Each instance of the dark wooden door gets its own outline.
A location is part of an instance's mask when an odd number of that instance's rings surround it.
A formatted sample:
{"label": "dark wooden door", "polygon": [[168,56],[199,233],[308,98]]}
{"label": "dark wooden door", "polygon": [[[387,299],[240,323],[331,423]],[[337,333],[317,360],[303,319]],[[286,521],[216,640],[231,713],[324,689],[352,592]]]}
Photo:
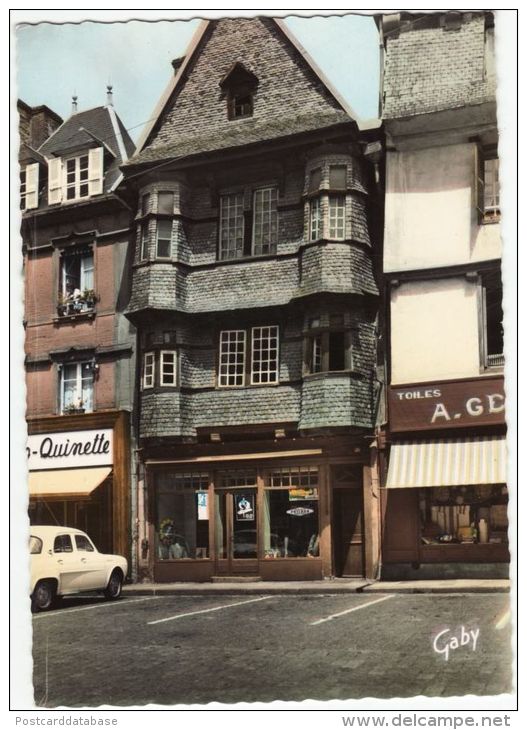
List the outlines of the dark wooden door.
{"label": "dark wooden door", "polygon": [[335,571],[337,576],[348,577],[364,577],[364,529],[363,496],[361,488],[335,488],[333,492],[333,526]]}
{"label": "dark wooden door", "polygon": [[258,574],[258,543],[256,490],[248,488],[237,490],[217,490],[215,497],[216,502],[215,521],[216,545],[216,575],[237,575]]}

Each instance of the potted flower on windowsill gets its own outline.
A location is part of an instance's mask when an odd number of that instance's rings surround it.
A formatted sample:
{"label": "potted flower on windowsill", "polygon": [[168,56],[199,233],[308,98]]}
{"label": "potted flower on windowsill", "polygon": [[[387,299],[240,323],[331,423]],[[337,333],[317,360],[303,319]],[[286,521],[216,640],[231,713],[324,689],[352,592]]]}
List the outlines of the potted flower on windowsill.
{"label": "potted flower on windowsill", "polygon": [[94,289],[85,289],[83,292],[83,298],[84,304],[86,309],[93,309],[95,305],[96,301],[96,295]]}
{"label": "potted flower on windowsill", "polygon": [[72,403],[64,407],[63,412],[64,415],[73,415],[86,413],[85,412],[84,404],[82,400],[78,400],[77,404]]}

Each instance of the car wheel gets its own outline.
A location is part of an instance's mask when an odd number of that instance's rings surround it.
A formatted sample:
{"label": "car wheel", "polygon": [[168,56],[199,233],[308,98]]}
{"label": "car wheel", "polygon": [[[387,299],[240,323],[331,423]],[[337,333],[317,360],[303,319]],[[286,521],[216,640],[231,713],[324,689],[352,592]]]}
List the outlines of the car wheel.
{"label": "car wheel", "polygon": [[49,609],[53,604],[55,597],[55,586],[53,582],[48,580],[44,580],[39,582],[34,589],[32,597],[32,611],[44,611]]}
{"label": "car wheel", "polygon": [[110,600],[116,600],[121,596],[123,580],[123,574],[118,570],[114,570],[111,575],[107,586],[104,592],[105,597]]}

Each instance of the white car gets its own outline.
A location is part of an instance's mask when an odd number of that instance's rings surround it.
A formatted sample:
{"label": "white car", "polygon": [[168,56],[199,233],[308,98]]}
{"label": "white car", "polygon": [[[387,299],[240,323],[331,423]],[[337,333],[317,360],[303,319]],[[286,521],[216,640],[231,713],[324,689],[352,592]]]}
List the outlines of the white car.
{"label": "white car", "polygon": [[50,608],[56,598],[86,591],[102,591],[109,600],[120,598],[123,582],[128,570],[127,559],[121,556],[99,553],[87,534],[77,529],[57,526],[30,526],[31,592],[32,610],[45,610]]}

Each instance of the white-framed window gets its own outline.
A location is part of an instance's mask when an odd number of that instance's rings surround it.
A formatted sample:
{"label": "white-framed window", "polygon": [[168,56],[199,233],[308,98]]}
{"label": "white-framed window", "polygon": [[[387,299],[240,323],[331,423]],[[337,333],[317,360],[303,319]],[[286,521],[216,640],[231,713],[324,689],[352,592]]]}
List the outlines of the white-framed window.
{"label": "white-framed window", "polygon": [[238,258],[243,256],[244,231],[244,213],[243,209],[244,199],[244,194],[240,192],[220,196],[220,227],[219,258],[223,260]]}
{"label": "white-framed window", "polygon": [[164,350],[160,352],[160,386],[175,386],[177,383],[177,360],[176,351],[168,351]]}
{"label": "white-framed window", "polygon": [[346,199],[344,195],[329,195],[329,238],[337,240],[343,240],[345,237],[345,207]]}
{"label": "white-framed window", "polygon": [[143,356],[143,370],[142,385],[143,389],[154,388],[155,368],[155,352],[146,352]]}
{"label": "white-framed window", "polygon": [[21,168],[20,173],[20,210],[26,210],[33,209],[38,207],[38,195],[39,173],[39,167],[38,163],[34,163]]}
{"label": "white-framed window", "polygon": [[497,157],[484,159],[484,211],[485,217],[494,218],[499,216],[500,212],[499,170],[499,161]]}
{"label": "white-framed window", "polygon": [[218,376],[218,385],[224,387],[243,386],[245,382],[246,335],[246,330],[227,330],[220,333],[219,367]]}
{"label": "white-framed window", "polygon": [[253,255],[261,255],[275,253],[278,237],[278,213],[277,209],[278,191],[276,187],[269,187],[255,190],[253,196]]}
{"label": "white-framed window", "polygon": [[140,231],[140,260],[143,261],[148,258],[149,248],[149,224],[147,220],[141,224]]}
{"label": "white-framed window", "polygon": [[312,338],[312,365],[311,372],[316,373],[321,372],[322,368],[322,335],[317,335]]}
{"label": "white-framed window", "polygon": [[96,301],[94,286],[94,258],[92,249],[62,252],[60,266],[60,278],[59,305],[61,309],[61,314],[73,314],[93,309]]}
{"label": "white-framed window", "polygon": [[71,202],[96,195],[101,194],[103,190],[104,160],[104,147],[90,149],[82,154],[63,158],[59,157],[54,157],[47,160],[48,166],[48,203],[52,205],[63,202]]}
{"label": "white-framed window", "polygon": [[89,196],[89,186],[88,182],[89,174],[89,159],[87,154],[82,156],[66,159],[64,163],[65,181],[65,200],[72,200],[87,197]]}
{"label": "white-framed window", "polygon": [[320,199],[318,198],[312,198],[309,203],[309,240],[314,241],[322,237],[322,228],[321,205]]}
{"label": "white-framed window", "polygon": [[63,364],[60,370],[60,410],[62,414],[65,414],[82,410],[85,412],[93,412],[93,399],[94,379],[93,364],[90,362],[78,362],[76,363],[67,363]]}
{"label": "white-framed window", "polygon": [[251,367],[251,384],[270,384],[277,383],[279,379],[279,330],[278,326],[261,326],[252,328]]}
{"label": "white-framed window", "polygon": [[171,252],[172,226],[172,220],[161,219],[157,221],[156,234],[156,258],[171,258]]}

